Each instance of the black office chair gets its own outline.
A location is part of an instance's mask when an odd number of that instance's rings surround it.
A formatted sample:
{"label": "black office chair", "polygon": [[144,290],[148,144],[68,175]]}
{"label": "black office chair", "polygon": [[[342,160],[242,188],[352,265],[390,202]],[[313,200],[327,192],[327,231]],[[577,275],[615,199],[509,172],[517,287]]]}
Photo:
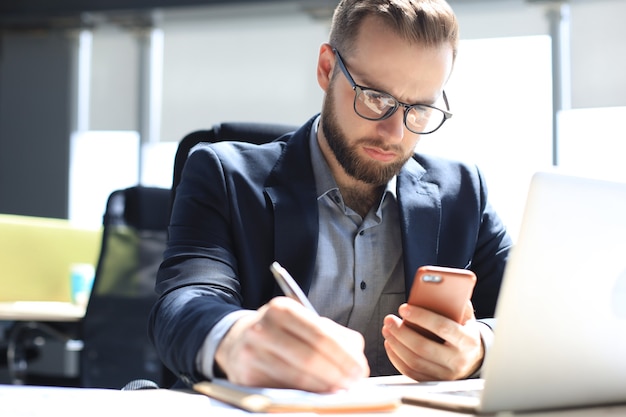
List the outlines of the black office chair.
{"label": "black office chair", "polygon": [[194,131],[186,135],[180,142],[175,156],[171,200],[173,202],[177,187],[180,182],[184,165],[191,149],[197,144],[202,142],[237,141],[259,144],[270,142],[285,134],[297,130],[299,126],[284,124],[277,124],[250,122],[226,122],[216,125],[211,129],[207,129]]}
{"label": "black office chair", "polygon": [[[108,199],[103,220],[103,236],[93,286],[84,318],[76,323],[48,323],[26,322],[12,328],[7,349],[8,366],[11,382],[21,384],[73,386],[120,389],[131,380],[150,380],[163,387],[171,386],[177,379],[164,367],[147,335],[147,325],[149,313],[157,298],[154,288],[157,271],[165,248],[170,210],[170,189],[138,186],[112,192]],[[44,368],[40,358],[61,358],[55,363],[47,359]]]}
{"label": "black office chair", "polygon": [[165,188],[136,186],[114,192],[109,196],[104,216],[102,245],[93,287],[82,326],[81,339],[83,343],[80,366],[81,387],[122,388],[129,380],[148,379],[156,382],[161,386],[170,386],[176,379],[162,364],[147,335],[147,322],[150,311],[157,298],[154,288],[156,275],[165,247],[169,222],[170,190]]}

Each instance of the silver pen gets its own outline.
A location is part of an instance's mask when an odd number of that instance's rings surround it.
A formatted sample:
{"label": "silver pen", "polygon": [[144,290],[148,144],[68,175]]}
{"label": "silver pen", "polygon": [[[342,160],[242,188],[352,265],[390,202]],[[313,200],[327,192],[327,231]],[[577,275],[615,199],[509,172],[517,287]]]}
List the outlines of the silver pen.
{"label": "silver pen", "polygon": [[284,294],[300,303],[308,309],[316,314],[318,314],[315,309],[294,279],[285,268],[283,268],[278,262],[274,262],[270,265],[270,269]]}

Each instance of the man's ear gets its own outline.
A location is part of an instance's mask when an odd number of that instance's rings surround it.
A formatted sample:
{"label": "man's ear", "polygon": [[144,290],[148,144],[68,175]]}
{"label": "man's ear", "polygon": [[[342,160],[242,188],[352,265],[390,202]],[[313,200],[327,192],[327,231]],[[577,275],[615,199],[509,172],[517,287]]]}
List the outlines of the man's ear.
{"label": "man's ear", "polygon": [[335,55],[330,44],[325,43],[321,45],[319,52],[317,68],[317,75],[318,83],[322,89],[326,92],[330,84],[335,63]]}

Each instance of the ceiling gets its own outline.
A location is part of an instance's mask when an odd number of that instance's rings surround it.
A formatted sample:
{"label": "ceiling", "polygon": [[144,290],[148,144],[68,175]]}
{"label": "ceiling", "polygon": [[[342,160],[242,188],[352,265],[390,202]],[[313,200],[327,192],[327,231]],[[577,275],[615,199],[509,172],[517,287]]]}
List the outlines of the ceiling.
{"label": "ceiling", "polygon": [[[233,6],[238,5],[261,5],[270,3],[301,7],[314,15],[319,14],[330,15],[339,0],[176,0],[1,0],[0,5],[0,28],[7,29],[23,29],[58,27],[83,27],[91,25],[104,15],[110,20],[115,20],[136,26],[151,24],[155,10],[166,11],[170,9],[175,9],[223,5]],[[501,3],[506,0],[448,0],[451,5],[466,5],[470,3],[480,4]],[[516,0],[530,2],[562,2],[565,0]]]}

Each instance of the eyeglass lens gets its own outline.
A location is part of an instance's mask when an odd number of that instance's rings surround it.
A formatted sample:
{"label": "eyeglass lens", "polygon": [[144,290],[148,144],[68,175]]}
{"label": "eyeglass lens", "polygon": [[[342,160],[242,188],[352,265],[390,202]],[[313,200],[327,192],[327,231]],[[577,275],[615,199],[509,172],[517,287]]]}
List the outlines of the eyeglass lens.
{"label": "eyeglass lens", "polygon": [[436,130],[442,125],[445,120],[445,114],[438,109],[424,105],[414,105],[407,107],[398,103],[394,97],[386,93],[369,89],[356,87],[355,90],[356,95],[354,105],[354,109],[358,115],[366,119],[373,120],[381,120],[391,116],[400,105],[404,107],[404,119],[407,128],[413,132],[418,133],[430,133]]}

